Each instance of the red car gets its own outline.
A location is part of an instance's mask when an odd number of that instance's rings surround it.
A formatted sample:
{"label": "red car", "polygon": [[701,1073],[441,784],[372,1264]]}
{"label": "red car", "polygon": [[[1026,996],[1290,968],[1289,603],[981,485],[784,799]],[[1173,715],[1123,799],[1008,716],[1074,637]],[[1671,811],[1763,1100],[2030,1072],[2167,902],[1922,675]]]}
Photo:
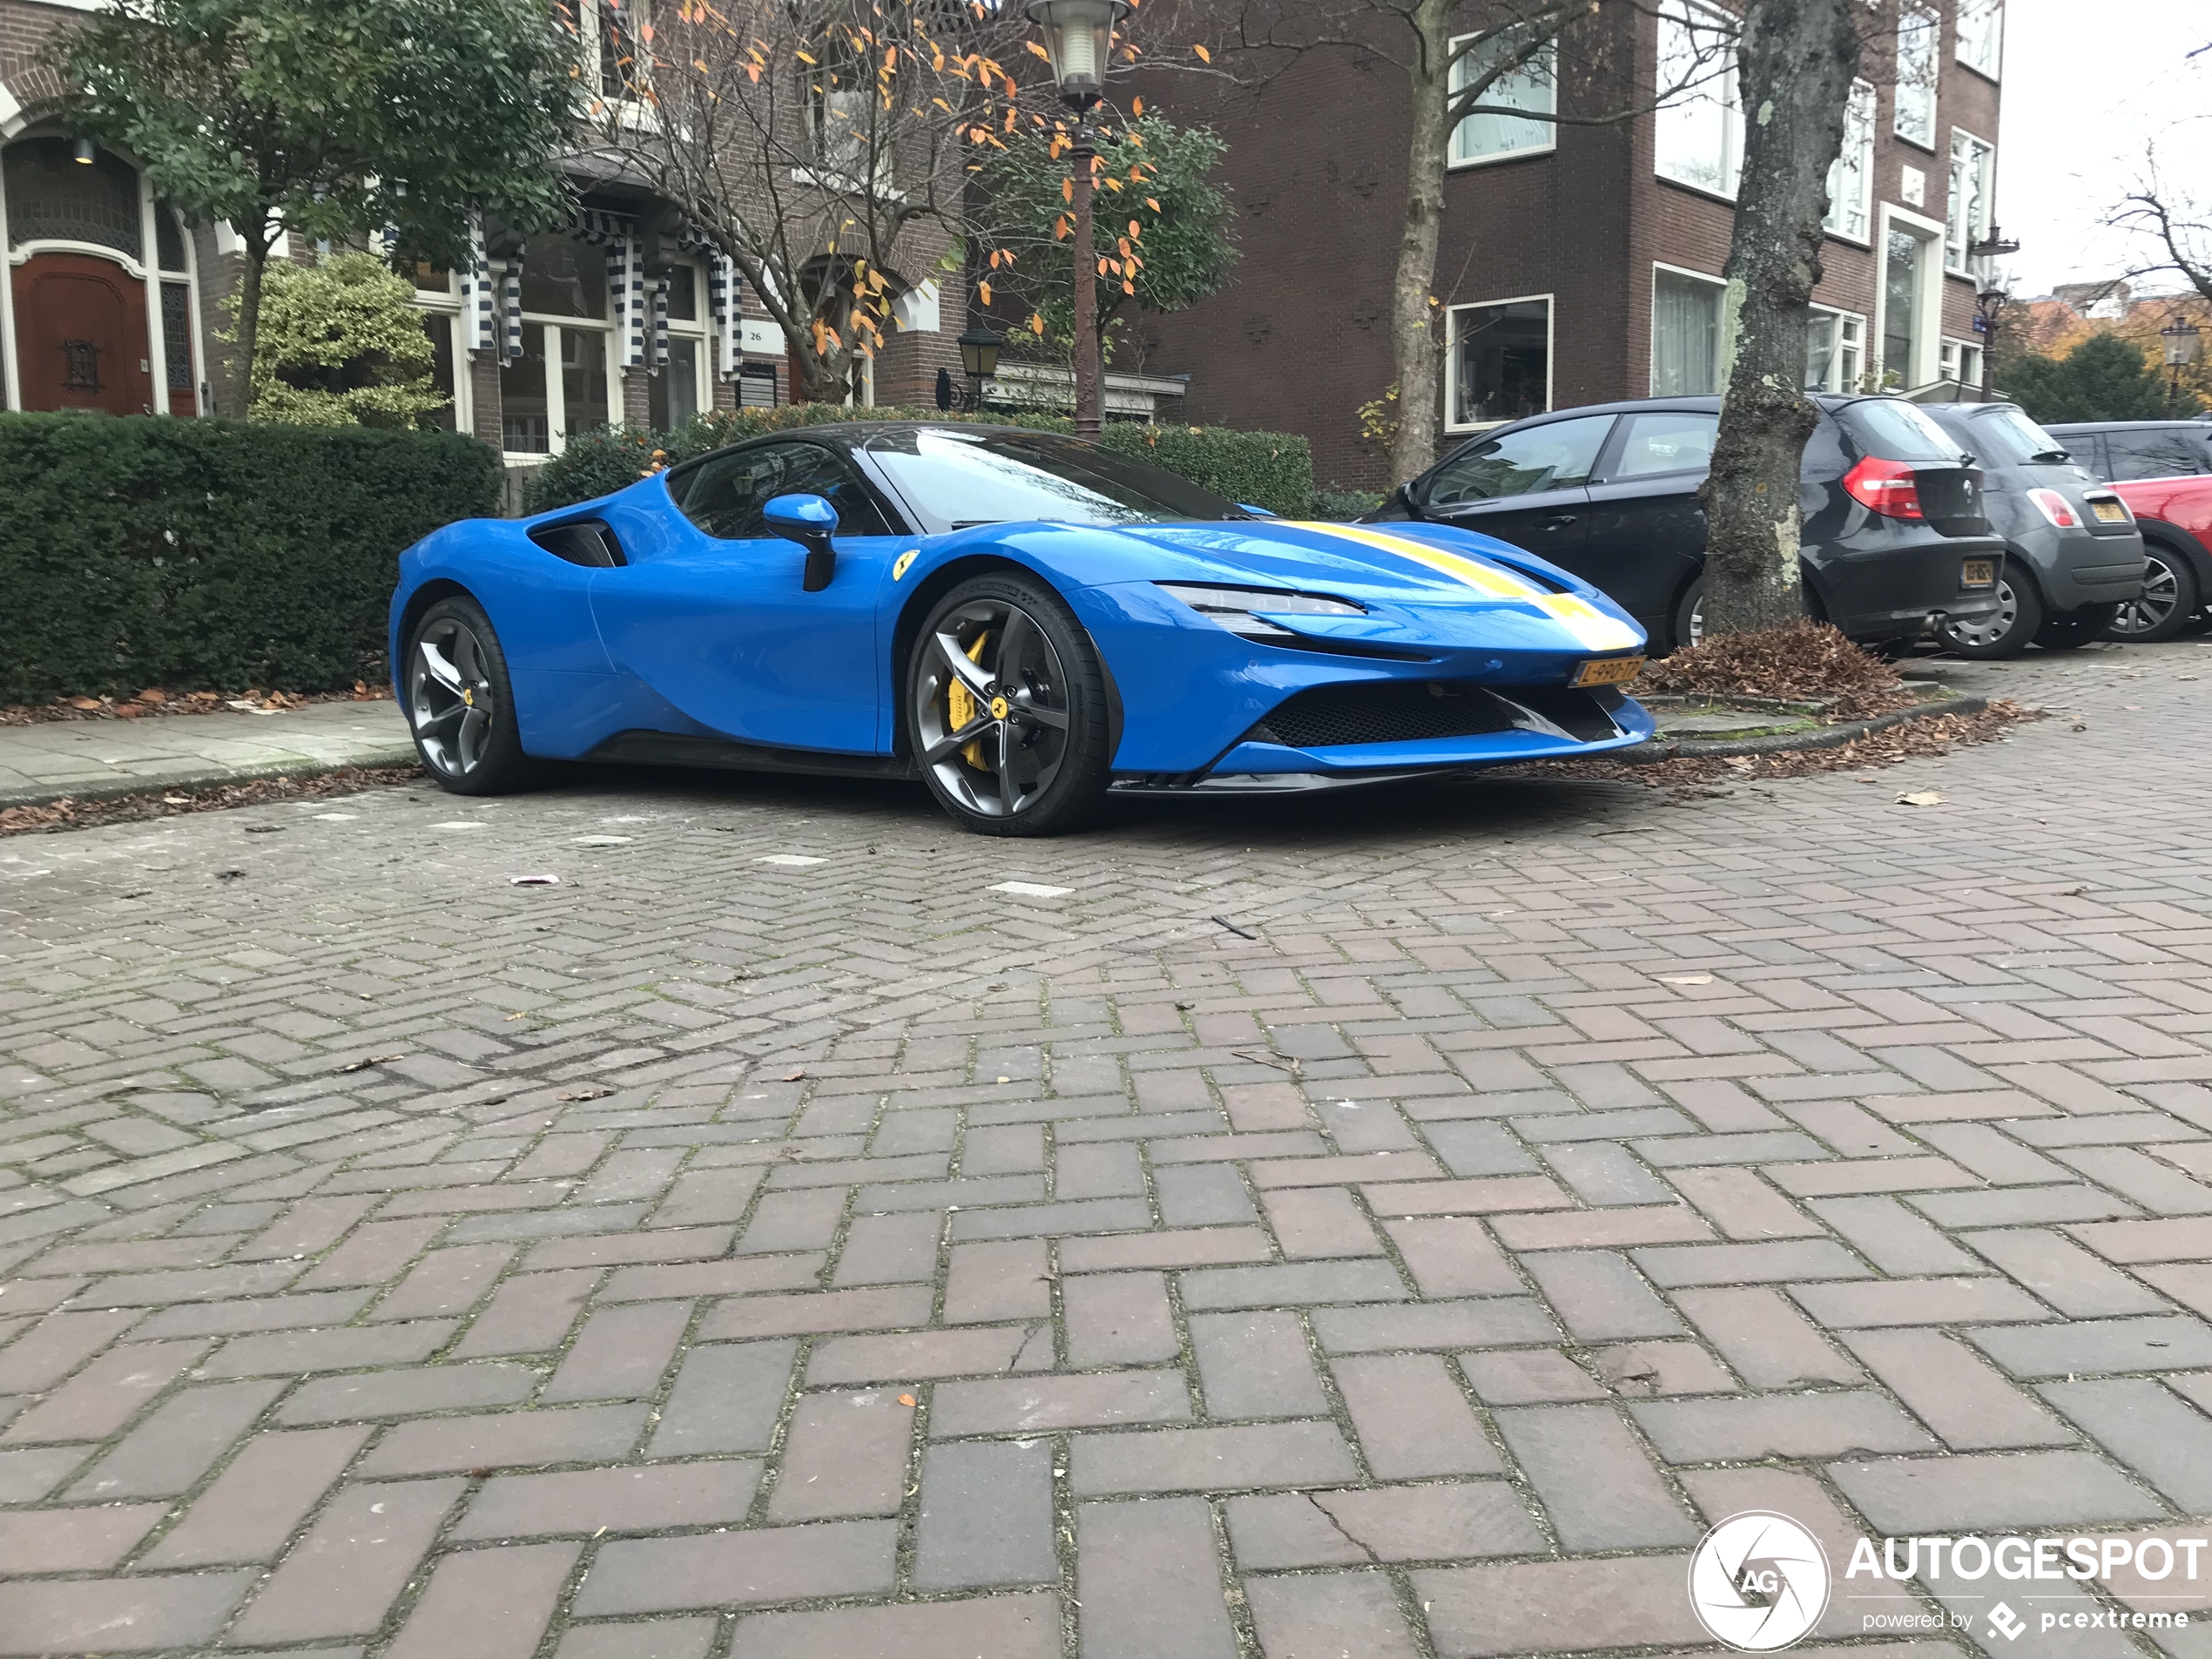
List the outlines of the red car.
{"label": "red car", "polygon": [[2124,604],[2107,633],[2109,637],[2132,642],[2153,642],[2175,637],[2202,613],[2212,594],[2212,475],[2195,475],[2116,482],[2109,487],[2124,500],[2139,522],[2148,560],[2141,597]]}

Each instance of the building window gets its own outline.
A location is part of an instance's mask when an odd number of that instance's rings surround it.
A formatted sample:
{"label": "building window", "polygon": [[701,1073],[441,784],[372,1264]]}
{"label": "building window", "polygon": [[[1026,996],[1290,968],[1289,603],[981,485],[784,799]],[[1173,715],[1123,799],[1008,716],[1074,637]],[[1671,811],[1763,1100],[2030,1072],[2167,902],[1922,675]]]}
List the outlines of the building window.
{"label": "building window", "polygon": [[187,413],[193,406],[196,386],[192,351],[191,288],[186,281],[163,281],[160,287],[165,378],[172,413]]}
{"label": "building window", "polygon": [[1732,199],[1736,193],[1742,162],[1743,120],[1735,51],[1730,37],[1734,20],[1684,0],[1662,10],[1660,19],[1659,86],[1662,91],[1687,84],[1691,89],[1662,105],[1656,114],[1656,170],[1659,176]]}
{"label": "building window", "polygon": [[559,454],[570,435],[619,421],[618,380],[611,367],[615,344],[609,317],[608,269],[603,251],[555,233],[531,237],[524,247],[521,287],[523,355],[507,365],[502,374],[502,448],[518,455]]}
{"label": "building window", "polygon": [[1972,245],[1988,239],[1993,218],[1994,145],[1956,127],[1952,128],[1946,242],[1946,268],[1957,273],[1967,274]]}
{"label": "building window", "polygon": [[2004,17],[2002,0],[1961,0],[1958,10],[1956,56],[1959,62],[1994,80],[2000,78]]}
{"label": "building window", "polygon": [[[806,89],[813,153],[818,166],[855,179],[868,168],[875,99],[870,85],[867,63],[848,30],[838,25],[818,37],[814,50],[821,61],[813,69]],[[889,157],[877,160],[878,168],[888,172]]]}
{"label": "building window", "polygon": [[1869,82],[1858,81],[1853,84],[1840,151],[1828,174],[1827,189],[1831,206],[1824,224],[1831,233],[1863,243],[1868,239],[1871,210],[1876,91]]}
{"label": "building window", "polygon": [[449,430],[469,430],[465,338],[458,287],[451,273],[425,261],[416,261],[409,272],[424,328],[434,349],[433,377],[435,386],[446,400],[445,405],[430,417],[438,426]]}
{"label": "building window", "polygon": [[685,426],[706,404],[704,372],[710,363],[704,309],[698,301],[703,287],[700,273],[690,263],[678,263],[668,274],[668,359],[649,380],[649,421],[654,430],[666,432]]}
{"label": "building window", "polygon": [[[1449,164],[1460,165],[1554,149],[1556,127],[1553,122],[1505,114],[1471,114],[1455,125],[1450,140]],[[1556,112],[1556,44],[1548,44],[1528,62],[1494,82],[1482,93],[1478,102],[1548,116]],[[1499,37],[1454,59],[1450,77],[1454,96],[1507,53],[1511,37]]]}
{"label": "building window", "polygon": [[1720,313],[1724,284],[1717,279],[1655,266],[1651,359],[1651,392],[1654,396],[1715,395],[1720,390]]}
{"label": "building window", "polygon": [[1461,429],[1518,419],[1550,408],[1550,361],[1551,303],[1548,297],[1534,297],[1450,309],[1448,328],[1447,406],[1451,428]]}
{"label": "building window", "polygon": [[1897,74],[1893,128],[1898,136],[1931,151],[1935,148],[1938,68],[1940,17],[1935,8],[1909,3],[1900,9],[1896,44]]}
{"label": "building window", "polygon": [[1932,379],[1938,367],[1938,354],[1923,347],[1933,338],[1932,324],[1939,307],[1939,273],[1932,264],[1938,254],[1932,245],[1939,232],[1888,218],[1883,239],[1878,336],[1880,385],[1888,389],[1911,391]]}
{"label": "building window", "polygon": [[1946,340],[1941,342],[1940,361],[1940,378],[1969,388],[1979,388],[1982,376],[1982,347],[1970,341]]}
{"label": "building window", "polygon": [[9,247],[44,241],[78,242],[112,250],[136,262],[143,258],[143,228],[138,175],[123,160],[100,149],[90,166],[75,162],[69,141],[60,138],[34,138],[10,143],[4,151],[3,172]]}
{"label": "building window", "polygon": [[637,104],[649,98],[651,54],[650,0],[586,0],[581,10],[587,22],[583,56],[587,71],[601,98],[610,103]]}
{"label": "building window", "polygon": [[1814,306],[1809,320],[1804,385],[1810,390],[1844,393],[1856,389],[1864,372],[1865,317]]}

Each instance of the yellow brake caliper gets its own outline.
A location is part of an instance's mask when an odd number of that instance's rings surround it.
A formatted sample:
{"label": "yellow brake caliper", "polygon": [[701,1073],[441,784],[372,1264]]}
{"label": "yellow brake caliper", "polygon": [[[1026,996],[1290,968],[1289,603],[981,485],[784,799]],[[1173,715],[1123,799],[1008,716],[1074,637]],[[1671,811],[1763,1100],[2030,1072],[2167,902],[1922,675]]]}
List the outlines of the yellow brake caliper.
{"label": "yellow brake caliper", "polygon": [[[952,731],[962,730],[975,716],[980,705],[963,681],[955,674],[949,683],[948,693],[948,715]],[[980,771],[988,770],[981,752],[981,740],[979,737],[964,745],[961,752],[967,762]],[[990,637],[989,631],[980,633],[966,654],[970,660],[980,664],[981,654]]]}

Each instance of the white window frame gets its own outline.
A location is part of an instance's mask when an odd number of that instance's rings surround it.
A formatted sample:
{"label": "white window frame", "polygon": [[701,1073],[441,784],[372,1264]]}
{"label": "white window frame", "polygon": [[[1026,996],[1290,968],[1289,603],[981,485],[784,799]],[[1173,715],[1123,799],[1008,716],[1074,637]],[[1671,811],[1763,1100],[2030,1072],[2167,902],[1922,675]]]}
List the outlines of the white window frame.
{"label": "white window frame", "polygon": [[[695,343],[692,407],[697,414],[704,414],[713,408],[711,327],[707,269],[703,261],[687,258],[676,261],[691,272],[694,318],[688,320],[670,316],[667,330],[671,342],[680,339]],[[670,363],[661,368],[659,373],[674,374],[675,361],[672,351]],[[649,323],[648,334],[650,351],[651,329]]]}
{"label": "white window frame", "polygon": [[453,410],[456,431],[466,435],[474,431],[470,358],[456,273],[448,271],[444,293],[415,287],[415,307],[427,316],[442,319],[448,330],[455,372]]}
{"label": "white window frame", "polygon": [[1954,56],[1957,62],[1993,82],[2001,80],[2005,14],[2003,0],[1958,0]]}
{"label": "white window frame", "polygon": [[1865,369],[1866,320],[1865,314],[1813,302],[1809,308],[1815,317],[1834,320],[1839,331],[1825,381],[1818,387],[1808,386],[1806,389],[1846,394],[1854,391]]}
{"label": "white window frame", "polygon": [[1983,347],[1979,341],[1945,336],[1940,344],[1939,374],[1940,378],[1952,381],[1965,388],[1978,388],[1980,384]]}
{"label": "white window frame", "polygon": [[1869,322],[1867,366],[1881,375],[1894,371],[1899,374],[1898,391],[1911,391],[1929,384],[1939,377],[1943,270],[1939,256],[1933,253],[1921,260],[1920,293],[1918,299],[1922,335],[1915,346],[1913,363],[1902,367],[1888,362],[1879,350],[1885,335],[1887,300],[1886,266],[1888,237],[1892,226],[1917,233],[1921,240],[1940,246],[1945,228],[1938,220],[1886,202],[1879,207],[1874,276],[1875,312]]}
{"label": "white window frame", "polygon": [[[649,99],[632,95],[610,97],[602,82],[602,23],[608,0],[578,0],[576,10],[581,87],[586,119],[637,131],[658,132],[658,111]],[[620,0],[621,8],[631,18],[633,36],[651,26],[654,0]],[[653,84],[649,56],[638,64],[635,78],[649,91]],[[650,46],[640,39],[640,51],[649,53]]]}
{"label": "white window frame", "polygon": [[[1969,249],[1975,241],[1985,239],[1994,220],[1993,197],[1996,179],[1997,145],[1955,125],[1951,129],[1951,155],[1947,179],[1945,268],[1950,274],[1971,275]],[[1961,144],[1969,146],[1968,157],[1979,157],[1982,173],[1979,198],[1982,222],[1979,225],[1961,223]]]}
{"label": "white window frame", "polygon": [[[1864,246],[1869,244],[1872,221],[1875,133],[1878,94],[1871,81],[1854,80],[1849,101],[1842,148],[1828,175],[1829,212],[1823,225],[1828,236]],[[1850,176],[1845,163],[1854,147],[1857,151],[1857,200],[1848,201],[1838,192]]]}
{"label": "white window frame", "polygon": [[[1895,78],[1892,130],[1898,138],[1934,154],[1939,133],[1939,87],[1942,19],[1939,9],[1924,0],[1907,0],[1898,9],[1895,45]],[[1916,24],[1927,36],[1924,86],[1918,79],[1909,82],[1905,40]],[[1908,88],[1925,91],[1925,135],[1918,132],[1918,123],[1909,129],[1906,121]]]}
{"label": "white window frame", "polygon": [[1478,433],[1510,423],[1511,417],[1463,423],[1453,419],[1457,405],[1457,371],[1459,334],[1459,314],[1517,304],[1542,303],[1546,308],[1546,371],[1544,414],[1555,409],[1555,345],[1557,307],[1554,293],[1544,292],[1458,304],[1447,307],[1444,395],[1445,431],[1455,434]]}
{"label": "white window frame", "polygon": [[1651,277],[1647,383],[1649,395],[1716,395],[1726,388],[1727,377],[1725,360],[1728,346],[1724,324],[1716,329],[1714,370],[1715,392],[1707,394],[1662,394],[1656,386],[1656,366],[1657,284],[1662,273],[1690,280],[1699,285],[1712,287],[1725,303],[1726,279],[1712,273],[1656,260],[1652,266]]}
{"label": "white window frame", "polygon": [[[1541,143],[1471,156],[1462,151],[1461,136],[1474,116],[1453,124],[1447,143],[1447,171],[1458,171],[1556,152],[1558,129],[1555,121],[1538,121],[1545,134]],[[1557,113],[1557,43],[1554,38],[1516,75],[1540,69],[1547,79],[1546,114]],[[1462,44],[1476,37],[1466,34],[1453,37],[1448,47],[1453,55],[1449,96],[1457,97],[1471,58],[1457,55]]]}
{"label": "white window frame", "polygon": [[[1655,172],[1657,177],[1678,186],[1733,203],[1739,185],[1744,142],[1744,125],[1737,56],[1731,45],[1722,62],[1711,66],[1703,84],[1690,96],[1718,104],[1723,112],[1720,186],[1668,172],[1664,142],[1666,111],[1655,112]],[[1701,0],[1664,0],[1659,16],[1661,76],[1665,75],[1666,31],[1671,27],[1688,27],[1689,18],[1702,15],[1710,28],[1733,27],[1736,20]]]}

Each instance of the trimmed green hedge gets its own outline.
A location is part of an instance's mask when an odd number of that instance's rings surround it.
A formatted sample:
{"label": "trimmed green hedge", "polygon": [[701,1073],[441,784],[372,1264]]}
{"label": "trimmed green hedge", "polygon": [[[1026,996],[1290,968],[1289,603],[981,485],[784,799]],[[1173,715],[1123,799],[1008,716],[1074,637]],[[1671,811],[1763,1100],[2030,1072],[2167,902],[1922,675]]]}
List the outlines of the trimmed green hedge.
{"label": "trimmed green hedge", "polygon": [[[601,428],[571,438],[564,453],[537,468],[524,488],[523,504],[528,512],[550,511],[612,492],[653,471],[747,437],[800,427],[863,419],[969,421],[1066,433],[1073,428],[1066,417],[990,414],[979,417],[887,407],[860,410],[834,405],[810,404],[779,408],[710,412],[673,432],[654,433],[633,427]],[[1312,508],[1313,492],[1311,447],[1304,436],[1212,427],[1154,426],[1113,421],[1102,433],[1103,447],[1158,465],[1230,500],[1263,506],[1285,517],[1305,517]]]}
{"label": "trimmed green hedge", "polygon": [[0,703],[132,691],[148,685],[312,691],[343,687],[377,670],[398,553],[431,529],[457,519],[497,513],[502,464],[487,446],[460,434],[357,428],[323,429],[197,419],[3,414],[0,426]]}

